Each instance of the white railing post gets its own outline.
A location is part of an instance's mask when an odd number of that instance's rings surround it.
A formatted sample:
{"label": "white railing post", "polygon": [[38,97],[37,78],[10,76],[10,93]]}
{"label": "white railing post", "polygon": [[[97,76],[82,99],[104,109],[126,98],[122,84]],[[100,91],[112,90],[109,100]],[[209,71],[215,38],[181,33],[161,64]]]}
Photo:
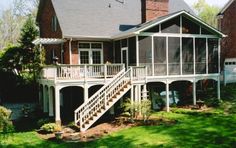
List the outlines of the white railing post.
{"label": "white railing post", "polygon": [[87,65],[84,65],[84,81],[86,81],[87,77]]}
{"label": "white railing post", "polygon": [[57,66],[55,66],[54,71],[54,81],[56,81],[57,75]]}
{"label": "white railing post", "polygon": [[104,79],[106,83],[107,75],[107,65],[105,63],[104,68]]}
{"label": "white railing post", "polygon": [[132,85],[133,79],[133,67],[131,67],[130,76],[130,80]]}
{"label": "white railing post", "polygon": [[145,83],[147,83],[147,75],[148,71],[147,73],[147,67],[145,65]]}

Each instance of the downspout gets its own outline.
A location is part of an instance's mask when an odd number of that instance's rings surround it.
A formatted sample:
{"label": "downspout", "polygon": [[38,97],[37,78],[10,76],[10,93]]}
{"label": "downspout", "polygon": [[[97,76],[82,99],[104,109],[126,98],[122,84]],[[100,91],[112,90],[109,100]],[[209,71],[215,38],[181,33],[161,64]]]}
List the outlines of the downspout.
{"label": "downspout", "polygon": [[71,47],[72,38],[70,38],[69,45],[69,61],[70,61],[69,63],[71,66],[72,62],[72,45]]}

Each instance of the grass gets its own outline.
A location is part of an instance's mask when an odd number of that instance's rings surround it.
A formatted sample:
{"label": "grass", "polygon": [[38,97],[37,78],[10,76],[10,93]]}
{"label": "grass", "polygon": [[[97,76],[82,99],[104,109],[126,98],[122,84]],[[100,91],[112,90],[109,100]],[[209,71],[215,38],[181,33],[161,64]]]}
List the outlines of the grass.
{"label": "grass", "polygon": [[236,105],[231,106],[235,101],[236,96],[231,96],[236,92],[232,91],[231,93],[225,92],[225,98],[229,97],[223,101],[232,103],[228,105],[224,103],[218,108],[212,109],[211,111],[198,113],[200,112],[183,109],[175,109],[170,113],[162,112],[158,112],[153,115],[159,118],[167,120],[174,120],[176,124],[163,124],[156,126],[140,126],[122,130],[118,132],[107,135],[98,140],[92,142],[82,143],[68,143],[57,141],[43,140],[38,137],[36,132],[32,131],[27,132],[15,133],[7,135],[0,135],[0,147],[46,147],[50,148],[65,147],[87,147],[116,148],[125,147],[129,148],[144,147],[160,147],[173,148],[171,147],[180,148],[188,148],[192,147],[203,148],[207,147],[214,148],[225,148],[236,147],[236,112],[229,112],[236,108]]}
{"label": "grass", "polygon": [[176,113],[168,113],[162,112],[156,113],[153,115],[165,119],[175,120],[178,122],[174,125],[169,125],[165,124],[157,126],[141,126],[123,130],[106,136],[98,140],[93,142],[83,143],[69,143],[53,141],[48,141],[40,139],[34,131],[28,132],[18,133],[14,133],[10,135],[5,136],[1,135],[0,143],[0,147],[105,147],[112,147],[116,148],[125,147],[177,147],[185,148],[194,147],[220,147],[218,148],[227,147],[236,147],[236,115],[233,114],[229,115],[225,115],[221,113],[214,112],[197,114],[193,114],[193,112],[181,110]]}

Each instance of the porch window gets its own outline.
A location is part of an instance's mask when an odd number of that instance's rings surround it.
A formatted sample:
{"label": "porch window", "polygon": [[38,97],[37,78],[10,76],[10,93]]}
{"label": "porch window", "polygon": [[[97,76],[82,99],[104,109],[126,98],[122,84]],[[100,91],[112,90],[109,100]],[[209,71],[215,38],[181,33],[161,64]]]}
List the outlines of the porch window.
{"label": "porch window", "polygon": [[218,71],[218,39],[208,39],[208,73],[217,73]]}
{"label": "porch window", "polygon": [[196,61],[196,74],[206,74],[206,38],[196,38],[195,41],[195,51],[196,49],[195,53],[196,59],[195,57]]}
{"label": "porch window", "polygon": [[168,21],[161,24],[161,32],[164,33],[180,33],[180,17],[175,17],[177,18],[174,18]]}
{"label": "porch window", "polygon": [[160,75],[166,75],[167,69],[166,71],[167,66],[166,55],[166,37],[154,37],[154,71],[155,69],[154,74],[159,76]]}
{"label": "porch window", "polygon": [[182,63],[183,61],[182,68],[183,74],[193,74],[193,38],[182,38]]}
{"label": "porch window", "polygon": [[169,74],[170,75],[180,75],[180,38],[176,37],[169,37],[168,40],[169,40],[168,43],[168,58],[169,64],[168,62],[169,70],[168,68]]}
{"label": "porch window", "polygon": [[182,19],[182,33],[187,34],[200,34],[200,26],[197,24],[188,19],[183,16]]}
{"label": "porch window", "polygon": [[150,28],[144,31],[144,32],[153,33],[158,33],[159,31],[159,25],[157,25],[155,26]]}
{"label": "porch window", "polygon": [[148,36],[140,36],[139,39],[139,56],[140,66],[145,66],[147,67],[148,75],[152,75],[152,37]]}

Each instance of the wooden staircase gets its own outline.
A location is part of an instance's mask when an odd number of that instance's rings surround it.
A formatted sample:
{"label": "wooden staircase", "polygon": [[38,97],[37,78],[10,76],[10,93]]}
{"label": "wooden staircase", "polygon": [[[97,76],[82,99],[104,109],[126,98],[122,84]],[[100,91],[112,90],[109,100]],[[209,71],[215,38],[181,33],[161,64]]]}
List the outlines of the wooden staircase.
{"label": "wooden staircase", "polygon": [[108,83],[106,84],[92,96],[82,104],[79,108],[75,110],[74,114],[75,124],[79,124],[81,132],[85,131],[92,125],[108,110],[125,94],[129,91],[132,85],[131,83],[132,79],[132,68],[131,68],[126,71],[123,69]]}

